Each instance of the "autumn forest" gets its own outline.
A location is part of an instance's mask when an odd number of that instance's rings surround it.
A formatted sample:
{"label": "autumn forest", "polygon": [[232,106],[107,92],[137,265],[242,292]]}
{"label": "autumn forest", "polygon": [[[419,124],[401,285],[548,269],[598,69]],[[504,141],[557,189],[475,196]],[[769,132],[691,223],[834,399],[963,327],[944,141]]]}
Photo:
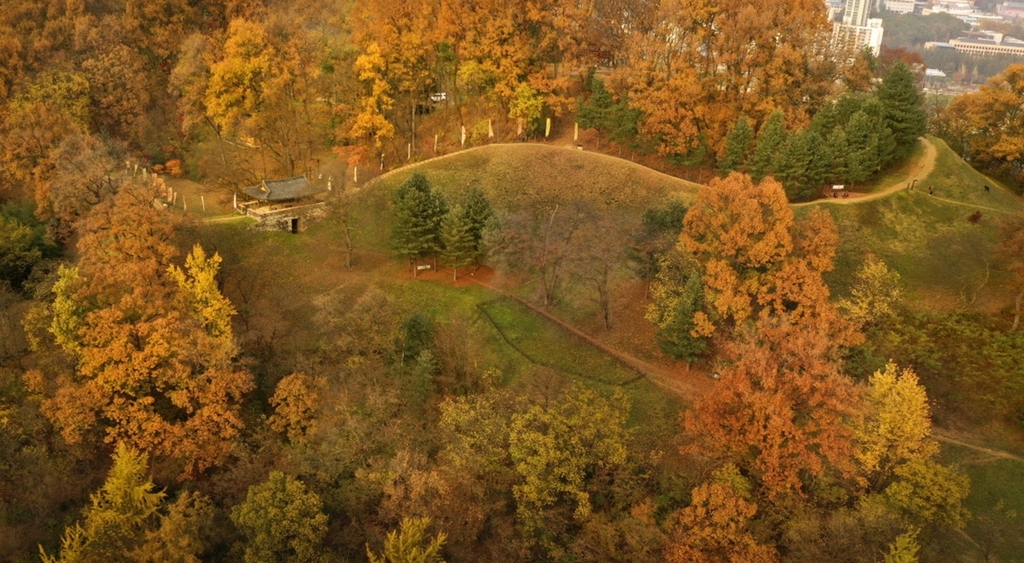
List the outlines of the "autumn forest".
{"label": "autumn forest", "polygon": [[836,43],[822,0],[386,0],[5,0],[0,11],[0,562],[439,562],[443,561],[814,562],[1019,561],[1024,549],[1024,224],[1024,65],[1011,65],[976,91],[951,98],[923,94],[923,65],[905,51],[863,51]]}

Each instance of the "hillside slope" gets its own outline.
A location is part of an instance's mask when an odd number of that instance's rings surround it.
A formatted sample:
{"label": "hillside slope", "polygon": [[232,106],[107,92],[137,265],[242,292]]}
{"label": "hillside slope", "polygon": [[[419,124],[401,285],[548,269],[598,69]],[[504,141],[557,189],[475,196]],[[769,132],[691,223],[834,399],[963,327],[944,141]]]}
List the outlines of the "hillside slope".
{"label": "hillside slope", "polygon": [[563,203],[579,196],[598,203],[631,207],[641,207],[670,193],[693,197],[700,185],[661,173],[630,161],[598,153],[536,144],[496,144],[467,150],[403,167],[377,178],[366,186],[396,186],[415,171],[424,172],[439,187],[456,196],[472,185],[480,186],[499,207],[515,208],[524,204]]}
{"label": "hillside slope", "polygon": [[839,227],[841,241],[837,253],[837,268],[827,279],[836,293],[847,292],[852,275],[868,253],[874,253],[900,273],[908,292],[907,301],[913,308],[945,311],[968,310],[996,312],[1011,304],[1015,293],[1009,273],[1002,269],[996,257],[1001,227],[1007,218],[1024,213],[1024,201],[1009,189],[973,169],[938,138],[928,138],[936,149],[935,165],[930,174],[918,181],[915,190],[901,190],[881,198],[827,206]]}

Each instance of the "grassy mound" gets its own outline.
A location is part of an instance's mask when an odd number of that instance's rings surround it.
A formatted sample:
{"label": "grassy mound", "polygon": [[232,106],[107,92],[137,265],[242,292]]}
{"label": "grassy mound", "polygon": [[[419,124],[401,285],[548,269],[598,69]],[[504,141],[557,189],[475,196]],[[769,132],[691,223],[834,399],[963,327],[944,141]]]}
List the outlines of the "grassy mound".
{"label": "grassy mound", "polygon": [[437,187],[456,197],[474,184],[485,191],[495,207],[515,210],[525,205],[565,203],[573,199],[584,199],[609,206],[644,207],[669,193],[695,194],[699,186],[624,160],[597,153],[533,144],[506,144],[488,146],[461,152],[402,168],[379,178],[374,184],[386,187],[395,187],[415,171],[424,172]]}
{"label": "grassy mound", "polygon": [[[961,159],[940,140],[932,138],[937,150],[936,166],[929,176],[918,182],[915,191],[903,190],[880,199],[824,207],[834,215],[842,239],[837,250],[836,269],[826,278],[836,294],[848,293],[853,275],[868,253],[873,253],[901,273],[907,292],[907,302],[914,308],[949,311],[963,309],[995,312],[1010,304],[1015,294],[1010,274],[1000,268],[995,256],[1001,226],[1007,217],[1024,213],[1024,201],[1003,185],[980,174]],[[798,213],[806,213],[808,208],[801,208]],[[929,195],[928,187],[933,187],[933,195]]]}
{"label": "grassy mound", "polygon": [[691,202],[700,186],[627,161],[598,153],[532,144],[505,144],[486,146],[449,155],[398,169],[376,179],[362,188],[359,203],[364,239],[382,247],[386,245],[388,230],[388,203],[391,191],[415,172],[421,172],[453,202],[459,201],[470,188],[476,186],[485,192],[494,208],[513,211],[532,206],[548,207],[574,200],[583,200],[625,213],[638,215],[644,210],[673,195]]}
{"label": "grassy mound", "polygon": [[[270,357],[292,349],[298,356],[316,345],[315,316],[319,297],[341,293],[355,297],[369,286],[379,287],[407,307],[440,321],[465,323],[477,364],[502,370],[507,386],[544,385],[552,378],[576,381],[602,390],[622,389],[632,399],[631,423],[639,425],[638,432],[664,438],[678,431],[679,402],[548,320],[497,293],[474,284],[455,287],[440,273],[433,279],[411,280],[405,266],[388,259],[389,203],[391,190],[415,171],[421,171],[455,202],[474,184],[485,191],[496,208],[510,210],[535,205],[547,206],[582,198],[616,213],[635,215],[671,196],[692,200],[698,186],[633,164],[599,154],[534,145],[496,145],[459,153],[397,170],[361,188],[353,209],[359,247],[353,271],[345,270],[338,222],[331,218],[298,235],[254,232],[234,223],[202,225],[204,245],[225,255],[224,288],[242,315],[242,335]],[[913,192],[902,191],[874,200],[823,207],[834,215],[841,235],[836,268],[828,280],[836,293],[843,294],[866,253],[875,253],[902,274],[913,307],[950,310],[965,307],[998,310],[1013,300],[1008,275],[995,267],[994,254],[1002,218],[1024,212],[1020,197],[972,169],[936,139],[938,154],[935,169]],[[1019,524],[1021,468],[1008,460],[974,465],[966,460],[961,465],[972,477],[974,491],[967,503],[976,516],[968,532],[989,548],[1007,554],[1019,552],[1020,544],[1006,532]],[[566,306],[556,312],[576,326],[588,326],[587,312]],[[624,297],[637,309],[632,316],[641,320],[643,300],[636,291]],[[955,552],[975,553],[976,545],[966,542],[949,548]],[[288,372],[298,360],[281,358],[281,375]],[[637,350],[623,339],[614,340],[621,349],[636,354]],[[947,448],[954,462],[956,448]],[[978,211],[977,221],[967,220]]]}

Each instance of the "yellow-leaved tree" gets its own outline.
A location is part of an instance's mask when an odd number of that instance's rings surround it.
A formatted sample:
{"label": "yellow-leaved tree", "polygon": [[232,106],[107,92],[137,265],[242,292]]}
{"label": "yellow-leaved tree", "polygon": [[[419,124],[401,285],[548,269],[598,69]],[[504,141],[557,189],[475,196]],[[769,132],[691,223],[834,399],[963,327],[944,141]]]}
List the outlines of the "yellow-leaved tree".
{"label": "yellow-leaved tree", "polygon": [[164,492],[158,491],[149,476],[148,456],[119,443],[113,456],[113,464],[104,485],[91,496],[90,506],[85,509],[83,520],[66,528],[62,538],[60,553],[55,556],[48,555],[40,546],[41,557],[44,563],[74,563],[86,561],[179,561],[185,563],[197,563],[207,546],[203,532],[212,523],[213,513],[209,499],[201,495],[185,492],[174,503],[168,503]]}
{"label": "yellow-leaved tree", "polygon": [[964,526],[969,515],[962,505],[969,492],[970,479],[951,468],[940,464],[934,459],[939,451],[937,442],[931,438],[932,424],[926,391],[910,368],[901,370],[891,362],[885,369],[872,374],[866,390],[864,416],[855,426],[856,446],[862,481],[867,487],[868,494],[863,501],[867,506],[880,506],[898,516],[910,530],[927,526],[942,525],[960,529]]}
{"label": "yellow-leaved tree", "polygon": [[508,448],[511,459],[521,480],[513,489],[518,517],[525,534],[550,553],[562,553],[555,537],[570,535],[573,528],[591,517],[593,510],[592,495],[602,490],[597,487],[617,470],[626,466],[628,460],[626,419],[629,411],[629,401],[620,391],[608,399],[585,387],[576,386],[557,403],[549,406],[535,405],[512,416]]}
{"label": "yellow-leaved tree", "polygon": [[895,364],[889,362],[884,370],[877,371],[870,377],[865,399],[865,417],[857,427],[856,436],[858,446],[857,457],[870,482],[876,486],[889,480],[898,466],[914,461],[928,460],[938,453],[938,444],[931,437],[932,427],[927,395],[914,372],[909,369],[899,370]]}

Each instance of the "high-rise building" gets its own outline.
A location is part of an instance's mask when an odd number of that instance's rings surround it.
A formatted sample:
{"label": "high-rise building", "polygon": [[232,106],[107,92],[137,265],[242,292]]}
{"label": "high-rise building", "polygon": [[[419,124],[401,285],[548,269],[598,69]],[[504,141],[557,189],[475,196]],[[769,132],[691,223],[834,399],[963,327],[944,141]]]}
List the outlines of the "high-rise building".
{"label": "high-rise building", "polygon": [[863,26],[840,24],[833,24],[833,47],[851,54],[866,48],[870,49],[873,55],[878,57],[884,31],[881,19],[868,19]]}
{"label": "high-rise building", "polygon": [[849,26],[867,26],[867,21],[871,4],[871,0],[846,0],[845,9],[843,17],[843,24]]}

